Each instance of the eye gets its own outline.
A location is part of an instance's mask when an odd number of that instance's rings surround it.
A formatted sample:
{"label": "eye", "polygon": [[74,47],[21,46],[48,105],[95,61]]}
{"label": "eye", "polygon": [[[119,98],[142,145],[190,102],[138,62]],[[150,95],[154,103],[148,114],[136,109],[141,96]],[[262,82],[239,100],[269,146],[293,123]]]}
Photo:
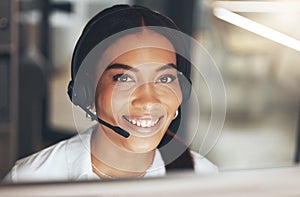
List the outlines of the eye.
{"label": "eye", "polygon": [[126,74],[118,74],[113,76],[113,81],[122,82],[134,82],[133,78]]}
{"label": "eye", "polygon": [[158,80],[159,83],[166,83],[167,84],[173,82],[176,78],[174,75],[168,74],[166,75],[161,76]]}

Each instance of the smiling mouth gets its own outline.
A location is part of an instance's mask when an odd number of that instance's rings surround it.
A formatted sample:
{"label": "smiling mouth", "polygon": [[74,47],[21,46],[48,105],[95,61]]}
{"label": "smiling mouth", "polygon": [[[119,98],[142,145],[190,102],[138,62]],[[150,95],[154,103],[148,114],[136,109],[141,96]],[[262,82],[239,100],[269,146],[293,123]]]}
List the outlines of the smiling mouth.
{"label": "smiling mouth", "polygon": [[133,125],[138,126],[136,127],[146,128],[150,128],[156,126],[163,117],[164,116],[162,116],[158,118],[149,117],[137,118],[132,118],[128,116],[126,116],[124,115],[123,117],[125,120]]}

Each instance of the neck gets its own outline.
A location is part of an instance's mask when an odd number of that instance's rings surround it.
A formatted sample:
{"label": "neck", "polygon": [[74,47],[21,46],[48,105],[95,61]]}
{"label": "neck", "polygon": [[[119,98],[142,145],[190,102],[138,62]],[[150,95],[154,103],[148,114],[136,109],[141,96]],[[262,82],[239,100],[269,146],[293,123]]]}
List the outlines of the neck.
{"label": "neck", "polygon": [[137,153],[131,152],[115,145],[107,136],[103,131],[103,127],[99,126],[97,131],[93,133],[91,144],[91,160],[94,166],[93,167],[94,172],[103,178],[107,178],[100,173],[103,173],[112,177],[118,178],[139,177],[144,175],[146,170],[150,167],[153,161],[155,150],[145,153]]}

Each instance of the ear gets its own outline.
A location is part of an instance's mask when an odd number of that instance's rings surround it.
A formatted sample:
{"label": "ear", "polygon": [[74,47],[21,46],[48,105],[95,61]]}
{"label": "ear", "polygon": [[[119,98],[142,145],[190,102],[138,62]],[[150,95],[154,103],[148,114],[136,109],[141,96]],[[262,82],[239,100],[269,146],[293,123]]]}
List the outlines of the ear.
{"label": "ear", "polygon": [[70,81],[68,87],[68,93],[69,97],[73,104],[80,106],[84,108],[87,108],[93,105],[94,99],[94,94],[93,87],[89,78],[84,77],[74,82],[73,80]]}
{"label": "ear", "polygon": [[178,110],[178,114],[176,118],[172,120],[171,124],[169,125],[168,129],[174,133],[176,133],[180,125],[181,121],[181,106],[179,106]]}

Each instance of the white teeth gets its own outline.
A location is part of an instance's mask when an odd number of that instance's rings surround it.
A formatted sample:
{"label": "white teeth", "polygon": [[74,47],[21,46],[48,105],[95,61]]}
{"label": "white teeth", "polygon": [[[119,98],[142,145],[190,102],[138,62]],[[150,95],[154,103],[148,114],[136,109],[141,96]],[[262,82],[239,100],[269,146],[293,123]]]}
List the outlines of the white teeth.
{"label": "white teeth", "polygon": [[159,118],[155,120],[142,120],[130,119],[129,117],[125,117],[126,120],[132,124],[133,124],[139,127],[145,128],[149,128],[154,126],[159,122],[160,118]]}
{"label": "white teeth", "polygon": [[142,120],[141,123],[142,128],[143,127],[147,127],[147,121],[146,120]]}

